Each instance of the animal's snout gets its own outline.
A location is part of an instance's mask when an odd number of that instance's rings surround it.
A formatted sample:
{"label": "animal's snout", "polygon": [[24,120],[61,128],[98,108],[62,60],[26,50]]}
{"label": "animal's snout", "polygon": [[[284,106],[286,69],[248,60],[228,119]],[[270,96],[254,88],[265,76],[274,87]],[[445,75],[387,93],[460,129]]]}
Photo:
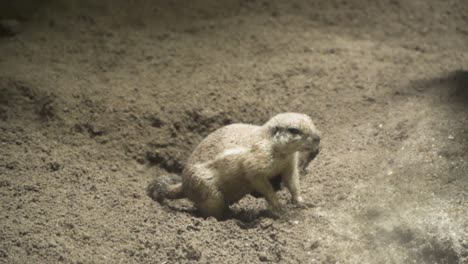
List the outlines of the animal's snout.
{"label": "animal's snout", "polygon": [[321,139],[320,135],[319,134],[315,134],[311,136],[311,140],[314,141],[312,142],[318,145],[320,143]]}
{"label": "animal's snout", "polygon": [[313,151],[317,150],[320,146],[320,143],[321,139],[320,135],[316,134],[312,134],[307,137],[307,142],[304,146],[305,149],[309,150],[313,150]]}
{"label": "animal's snout", "polygon": [[319,144],[321,139],[320,136],[316,136],[318,137],[314,137],[313,140],[314,142],[318,144],[318,142]]}

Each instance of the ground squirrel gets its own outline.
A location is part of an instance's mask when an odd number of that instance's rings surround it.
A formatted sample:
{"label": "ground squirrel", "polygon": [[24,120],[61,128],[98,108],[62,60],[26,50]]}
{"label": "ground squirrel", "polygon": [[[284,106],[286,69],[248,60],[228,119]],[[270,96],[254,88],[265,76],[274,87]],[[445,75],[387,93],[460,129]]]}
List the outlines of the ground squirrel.
{"label": "ground squirrel", "polygon": [[312,153],[318,153],[320,138],[320,133],[316,128],[309,116],[297,113],[282,113],[275,116],[262,126],[246,124],[233,124],[220,128],[209,135],[198,145],[189,158],[182,175],[182,183],[168,184],[157,178],[148,187],[148,193],[154,200],[161,201],[166,198],[171,199],[187,198],[192,201],[205,217],[212,216],[221,219],[228,206],[238,201],[248,194],[259,194],[265,198],[274,212],[281,212],[281,205],[275,192],[281,181],[290,192],[294,203],[302,204],[303,200],[300,195],[299,174],[299,152]]}

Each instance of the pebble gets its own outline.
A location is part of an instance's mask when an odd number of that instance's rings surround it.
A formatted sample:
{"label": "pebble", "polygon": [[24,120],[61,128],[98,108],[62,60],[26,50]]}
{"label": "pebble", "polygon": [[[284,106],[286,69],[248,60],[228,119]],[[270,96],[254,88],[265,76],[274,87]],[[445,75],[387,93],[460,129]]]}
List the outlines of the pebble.
{"label": "pebble", "polygon": [[52,240],[49,241],[49,247],[53,247],[54,248],[58,246],[57,242],[56,241],[52,239]]}
{"label": "pebble", "polygon": [[269,260],[267,254],[265,252],[261,252],[260,254],[259,252],[259,260],[262,262],[267,262]]}
{"label": "pebble", "polygon": [[309,247],[310,251],[311,250],[317,249],[320,245],[320,241],[319,240],[315,240],[313,241],[312,241]]}

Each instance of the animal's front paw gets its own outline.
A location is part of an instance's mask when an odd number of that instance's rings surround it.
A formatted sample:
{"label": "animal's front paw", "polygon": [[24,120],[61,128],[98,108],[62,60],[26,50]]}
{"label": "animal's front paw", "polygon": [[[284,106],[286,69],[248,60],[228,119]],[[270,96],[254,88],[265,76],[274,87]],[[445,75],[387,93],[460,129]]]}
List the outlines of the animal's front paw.
{"label": "animal's front paw", "polygon": [[304,199],[300,196],[296,196],[298,197],[293,197],[292,200],[293,203],[297,205],[303,204],[304,203]]}
{"label": "animal's front paw", "polygon": [[304,200],[303,198],[299,196],[300,197],[294,198],[292,200],[293,204],[298,208],[303,209],[314,207],[314,205],[305,201]]}

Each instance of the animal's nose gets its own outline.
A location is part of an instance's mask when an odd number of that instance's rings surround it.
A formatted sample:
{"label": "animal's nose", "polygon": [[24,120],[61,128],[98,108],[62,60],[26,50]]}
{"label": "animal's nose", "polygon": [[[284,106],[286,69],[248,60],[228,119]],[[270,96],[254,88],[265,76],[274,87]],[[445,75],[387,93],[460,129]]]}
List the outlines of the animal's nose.
{"label": "animal's nose", "polygon": [[312,138],[313,142],[318,144],[319,142],[320,144],[321,137],[319,135],[316,135],[312,136]]}

